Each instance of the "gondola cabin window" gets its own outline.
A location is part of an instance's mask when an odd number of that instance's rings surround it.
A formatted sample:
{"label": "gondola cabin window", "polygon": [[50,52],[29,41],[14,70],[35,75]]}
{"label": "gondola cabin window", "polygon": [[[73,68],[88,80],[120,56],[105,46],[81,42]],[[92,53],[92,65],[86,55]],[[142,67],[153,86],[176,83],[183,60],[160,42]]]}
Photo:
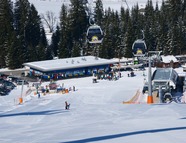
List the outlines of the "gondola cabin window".
{"label": "gondola cabin window", "polygon": [[145,42],[142,40],[136,40],[133,44],[132,51],[133,49],[133,55],[136,56],[145,56],[147,48]]}

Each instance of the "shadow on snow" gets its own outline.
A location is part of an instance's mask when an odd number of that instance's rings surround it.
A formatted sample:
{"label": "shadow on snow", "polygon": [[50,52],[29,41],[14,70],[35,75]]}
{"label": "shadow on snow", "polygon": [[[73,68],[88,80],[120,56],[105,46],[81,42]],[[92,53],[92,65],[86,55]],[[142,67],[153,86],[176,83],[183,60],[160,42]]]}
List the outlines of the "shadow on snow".
{"label": "shadow on snow", "polygon": [[4,115],[0,114],[0,118],[3,117],[8,117],[17,116],[21,116],[36,115],[48,115],[59,114],[63,112],[68,112],[64,110],[45,110],[47,111],[43,111],[29,112],[30,111],[26,112],[14,113],[6,114],[2,114]]}
{"label": "shadow on snow", "polygon": [[126,133],[111,135],[96,137],[89,138],[85,139],[70,141],[64,142],[62,143],[77,143],[88,142],[101,141],[111,139],[123,137],[136,135],[143,134],[151,133],[152,135],[152,133],[163,132],[178,130],[186,130],[186,127],[176,127],[174,128],[170,128],[160,129],[148,130],[138,131]]}
{"label": "shadow on snow", "polygon": [[179,118],[182,119],[186,119],[186,117],[182,117],[184,118]]}

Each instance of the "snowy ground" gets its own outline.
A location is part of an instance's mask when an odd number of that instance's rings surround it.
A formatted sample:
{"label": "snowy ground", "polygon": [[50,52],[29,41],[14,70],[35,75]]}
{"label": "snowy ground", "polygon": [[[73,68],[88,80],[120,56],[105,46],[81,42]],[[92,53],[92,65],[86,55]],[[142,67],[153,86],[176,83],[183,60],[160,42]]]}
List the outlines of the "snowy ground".
{"label": "snowy ground", "polygon": [[[101,80],[97,83],[92,83],[92,77],[73,79],[58,81],[58,84],[63,84],[67,88],[74,86],[76,87],[76,91],[72,91],[67,94],[56,93],[43,96],[39,99],[35,96],[33,92],[26,97],[25,98],[25,93],[27,90],[27,86],[24,86],[24,91],[22,95],[24,100],[23,105],[17,105],[17,100],[21,94],[21,86],[19,86],[15,89],[7,96],[0,96],[0,142],[3,143],[47,143],[69,143],[73,142],[82,143],[86,142],[109,143],[143,143],[155,143],[159,142],[164,143],[181,143],[185,142],[186,126],[186,114],[185,110],[186,104],[178,104],[174,103],[168,104],[153,104],[149,105],[145,103],[139,104],[122,104],[122,102],[131,99],[135,94],[137,90],[142,88],[144,80],[143,73],[142,71],[135,71],[136,77],[127,77],[128,72],[122,72],[122,78],[116,81]],[[71,105],[70,110],[65,110],[65,101],[68,101]],[[49,83],[43,83],[44,86]]]}

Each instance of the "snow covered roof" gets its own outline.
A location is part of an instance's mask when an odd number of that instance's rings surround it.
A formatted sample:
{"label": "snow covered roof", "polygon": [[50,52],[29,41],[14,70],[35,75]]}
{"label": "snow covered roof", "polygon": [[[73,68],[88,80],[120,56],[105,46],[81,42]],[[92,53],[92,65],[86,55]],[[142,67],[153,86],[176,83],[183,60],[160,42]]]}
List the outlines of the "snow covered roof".
{"label": "snow covered roof", "polygon": [[116,63],[112,60],[104,59],[98,57],[90,56],[84,56],[82,57],[77,57],[61,59],[51,60],[41,61],[25,63],[23,65],[40,71],[45,72],[57,70],[61,70],[77,68],[91,66],[96,66],[110,64]]}
{"label": "snow covered roof", "polygon": [[153,76],[153,80],[170,80],[174,81],[177,80],[178,75],[176,71],[172,68],[158,68],[154,71]]}
{"label": "snow covered roof", "polygon": [[133,61],[133,58],[129,58],[121,57],[123,58],[118,59],[120,58],[113,58],[113,61],[118,62],[120,61],[121,63],[124,62],[129,62]]}
{"label": "snow covered roof", "polygon": [[171,55],[167,55],[169,56],[161,56],[163,64],[164,63],[170,63],[172,60],[175,64],[175,62],[179,62],[178,61],[175,56]]}

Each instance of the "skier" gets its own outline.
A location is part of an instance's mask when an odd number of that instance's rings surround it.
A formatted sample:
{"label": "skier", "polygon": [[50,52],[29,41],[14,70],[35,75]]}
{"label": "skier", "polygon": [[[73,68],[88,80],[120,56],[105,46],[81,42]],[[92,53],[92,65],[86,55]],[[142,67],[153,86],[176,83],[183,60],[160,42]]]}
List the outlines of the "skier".
{"label": "skier", "polygon": [[67,103],[69,102],[65,101],[65,109],[68,110],[69,110],[70,106],[71,105]]}

